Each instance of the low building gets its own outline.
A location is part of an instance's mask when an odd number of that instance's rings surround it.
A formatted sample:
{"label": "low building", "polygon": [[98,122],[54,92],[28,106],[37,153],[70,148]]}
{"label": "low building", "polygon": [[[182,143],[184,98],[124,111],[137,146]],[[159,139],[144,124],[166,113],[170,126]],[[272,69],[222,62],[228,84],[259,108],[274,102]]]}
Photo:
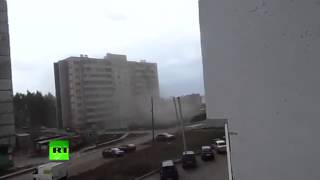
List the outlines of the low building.
{"label": "low building", "polygon": [[28,133],[17,133],[16,136],[16,148],[24,151],[27,151],[33,148],[33,143],[31,137],[32,136]]}

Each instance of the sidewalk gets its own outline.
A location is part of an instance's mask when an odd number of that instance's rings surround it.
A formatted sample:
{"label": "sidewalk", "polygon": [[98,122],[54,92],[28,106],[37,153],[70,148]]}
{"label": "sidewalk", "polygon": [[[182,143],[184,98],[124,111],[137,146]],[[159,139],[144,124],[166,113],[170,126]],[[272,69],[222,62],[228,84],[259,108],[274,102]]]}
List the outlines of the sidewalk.
{"label": "sidewalk", "polygon": [[14,158],[13,156],[14,166],[16,168],[21,168],[25,167],[30,166],[41,164],[48,162],[48,156],[38,157],[30,157],[31,155],[22,154],[18,153],[20,154],[15,154]]}

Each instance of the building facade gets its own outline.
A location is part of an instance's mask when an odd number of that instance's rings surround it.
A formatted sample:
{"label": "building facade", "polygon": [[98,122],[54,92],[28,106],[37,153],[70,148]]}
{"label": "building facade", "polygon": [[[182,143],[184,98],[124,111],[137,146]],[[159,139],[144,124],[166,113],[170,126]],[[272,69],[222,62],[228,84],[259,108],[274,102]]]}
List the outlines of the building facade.
{"label": "building facade", "polygon": [[12,80],[11,69],[10,48],[9,33],[8,22],[7,5],[5,0],[0,0],[0,145],[9,145],[13,146],[15,143],[15,128],[13,112],[13,104],[12,99],[13,101]]}
{"label": "building facade", "polygon": [[268,180],[272,179],[291,180],[307,179],[315,180],[320,178],[320,174],[318,166],[320,158],[317,154],[320,152],[320,145],[316,142],[319,136],[320,98],[319,70],[320,66],[320,25],[316,17],[320,17],[320,6],[319,1],[307,0],[302,1],[256,0],[223,0],[219,1],[207,0],[199,0],[200,22],[207,114],[210,119],[218,118],[227,119],[230,145],[229,160],[230,179],[239,180]]}
{"label": "building facade", "polygon": [[145,104],[152,96],[159,98],[159,85],[157,69],[157,65],[154,63],[127,61],[126,55],[107,54],[104,58],[100,59],[93,58],[83,55],[79,57],[70,57],[54,64],[55,77],[58,114],[58,123],[60,127],[68,127],[75,128],[90,127],[94,128],[103,127],[111,129],[127,128],[128,124],[135,118],[144,113]]}

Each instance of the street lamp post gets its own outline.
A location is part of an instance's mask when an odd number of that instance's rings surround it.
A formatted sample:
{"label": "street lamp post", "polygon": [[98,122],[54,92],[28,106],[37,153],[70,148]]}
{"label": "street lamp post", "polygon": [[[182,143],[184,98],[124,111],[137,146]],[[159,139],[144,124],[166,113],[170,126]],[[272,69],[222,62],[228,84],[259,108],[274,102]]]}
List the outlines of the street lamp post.
{"label": "street lamp post", "polygon": [[154,142],[155,137],[154,130],[154,108],[153,101],[153,97],[151,97],[151,107],[152,121],[152,141]]}
{"label": "street lamp post", "polygon": [[181,129],[182,133],[183,147],[184,151],[188,150],[187,149],[186,141],[185,136],[185,130],[184,126],[182,110],[180,97],[177,97],[178,105],[178,111],[177,108],[177,103],[175,97],[173,97],[174,107],[175,107],[176,117],[178,121],[180,120]]}

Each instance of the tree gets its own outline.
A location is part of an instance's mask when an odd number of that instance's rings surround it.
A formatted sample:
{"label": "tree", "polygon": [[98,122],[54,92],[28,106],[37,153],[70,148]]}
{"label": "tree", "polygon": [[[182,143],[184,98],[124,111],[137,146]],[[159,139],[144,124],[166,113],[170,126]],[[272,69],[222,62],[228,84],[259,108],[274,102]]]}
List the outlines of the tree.
{"label": "tree", "polygon": [[56,113],[55,98],[52,94],[48,93],[48,94],[43,96],[41,92],[37,91],[38,92],[34,93],[27,91],[26,95],[21,93],[16,93],[13,99],[14,105],[14,111],[16,123],[17,128],[18,127],[28,126],[37,127],[43,126],[52,127],[56,127]]}

